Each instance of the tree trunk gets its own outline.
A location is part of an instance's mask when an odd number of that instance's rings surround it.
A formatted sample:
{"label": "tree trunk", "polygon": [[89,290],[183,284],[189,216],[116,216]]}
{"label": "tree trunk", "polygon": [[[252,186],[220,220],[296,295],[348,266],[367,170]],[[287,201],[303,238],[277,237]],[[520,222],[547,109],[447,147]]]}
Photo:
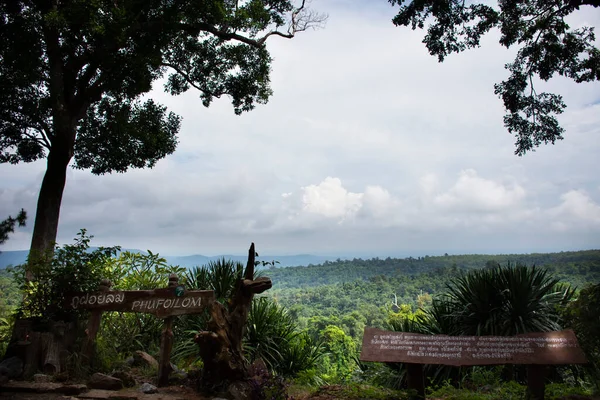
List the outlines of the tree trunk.
{"label": "tree trunk", "polygon": [[47,159],[47,169],[44,176],[39,194],[33,233],[29,256],[28,268],[26,272],[26,279],[30,281],[33,277],[32,270],[36,265],[43,265],[52,257],[58,229],[60,210],[66,179],[66,171],[72,155],[72,148],[68,144],[60,143],[53,144]]}
{"label": "tree trunk", "polygon": [[238,282],[227,307],[217,301],[213,302],[209,309],[211,317],[207,325],[207,330],[199,332],[195,339],[199,347],[200,355],[204,363],[201,384],[203,388],[211,390],[218,389],[225,387],[230,383],[242,380],[248,377],[248,364],[243,354],[242,342],[248,315],[254,295],[265,291],[273,287],[270,278],[262,277],[254,280],[255,247],[253,242],[249,250],[247,265],[242,279]]}

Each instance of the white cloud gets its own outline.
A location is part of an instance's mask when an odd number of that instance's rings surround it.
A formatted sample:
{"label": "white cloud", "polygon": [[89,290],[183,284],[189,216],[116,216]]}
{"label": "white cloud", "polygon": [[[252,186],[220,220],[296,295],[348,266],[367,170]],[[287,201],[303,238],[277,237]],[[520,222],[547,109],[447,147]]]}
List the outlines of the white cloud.
{"label": "white cloud", "polygon": [[586,192],[579,190],[572,190],[561,195],[561,202],[558,206],[548,210],[548,214],[552,222],[553,227],[559,230],[575,230],[585,228],[600,228],[600,205],[591,198]]}
{"label": "white cloud", "polygon": [[303,210],[330,218],[338,218],[342,220],[346,218],[354,216],[361,207],[363,194],[348,192],[342,185],[341,180],[337,178],[327,177],[324,181],[317,185],[310,185],[302,188],[303,192],[302,200],[303,202]]}
{"label": "white cloud", "polygon": [[445,208],[454,209],[471,212],[488,212],[499,211],[513,208],[519,204],[525,197],[525,189],[517,184],[509,186],[490,180],[479,177],[475,170],[470,169],[461,171],[457,183],[447,192],[439,195],[435,197],[435,203]]}

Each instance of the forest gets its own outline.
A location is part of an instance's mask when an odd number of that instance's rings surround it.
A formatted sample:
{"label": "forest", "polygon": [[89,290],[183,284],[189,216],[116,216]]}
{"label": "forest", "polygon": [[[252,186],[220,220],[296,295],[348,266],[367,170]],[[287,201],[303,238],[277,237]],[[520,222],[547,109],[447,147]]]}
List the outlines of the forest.
{"label": "forest", "polygon": [[[329,390],[350,391],[343,396],[372,396],[376,398],[402,398],[407,395],[405,371],[401,364],[364,363],[359,361],[363,331],[366,326],[405,332],[512,335],[525,332],[574,328],[591,364],[584,366],[553,367],[546,390],[557,398],[571,394],[588,395],[598,390],[599,334],[598,311],[592,307],[600,293],[600,265],[600,250],[557,253],[498,255],[461,255],[432,257],[340,260],[319,265],[280,268],[271,264],[257,270],[256,275],[271,277],[274,286],[253,300],[244,337],[244,353],[249,361],[263,360],[272,375],[261,387],[298,396]],[[1,351],[6,351],[11,333],[11,323],[16,315],[41,316],[45,318],[65,318],[62,303],[66,289],[94,290],[102,278],[110,279],[115,289],[136,290],[165,287],[170,274],[177,273],[188,288],[212,289],[222,303],[230,299],[243,265],[225,259],[189,269],[168,265],[159,254],[118,253],[116,248],[89,250],[91,238],[83,230],[73,244],[57,248],[54,269],[37,277],[38,286],[34,289],[25,282],[23,266],[0,271]],[[152,315],[110,312],[103,317],[91,366],[71,359],[69,372],[79,379],[94,371],[109,373],[132,370],[128,360],[140,349],[158,358],[162,323]],[[500,367],[431,368],[427,370],[429,394],[451,398],[520,398],[525,392],[525,377],[522,367],[508,371]],[[170,380],[188,380],[198,375],[203,363],[193,336],[205,327],[209,316],[205,314],[175,317],[173,362],[180,373]],[[492,318],[490,309],[504,312],[517,306],[527,325],[521,327],[496,323],[490,327],[485,320],[476,321],[477,328],[465,314],[465,323],[459,323],[461,310],[487,306],[487,318]],[[502,298],[498,304],[491,304],[490,284],[503,292],[503,274],[512,276],[511,296]],[[148,368],[140,372],[150,378],[156,371]],[[472,295],[469,301],[456,295],[460,292]],[[22,290],[29,291],[30,297],[23,303]],[[79,315],[80,324],[90,315],[85,313]],[[342,396],[341,391],[331,396]]]}

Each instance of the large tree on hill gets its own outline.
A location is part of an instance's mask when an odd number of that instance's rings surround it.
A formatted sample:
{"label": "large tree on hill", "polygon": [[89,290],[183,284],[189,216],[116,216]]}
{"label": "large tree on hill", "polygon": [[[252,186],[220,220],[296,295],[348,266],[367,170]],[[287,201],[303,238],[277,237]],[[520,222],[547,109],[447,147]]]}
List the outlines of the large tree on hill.
{"label": "large tree on hill", "polygon": [[251,110],[258,103],[265,103],[271,94],[269,75],[271,58],[265,46],[266,40],[273,36],[292,38],[296,33],[324,23],[324,17],[309,10],[303,0],[297,5],[287,0],[0,0],[0,162],[13,164],[47,158],[47,167],[39,194],[30,253],[37,260],[51,252],[56,238],[67,167],[74,157],[74,168],[89,169],[95,174],[126,171],[130,168],[152,167],[158,160],[175,151],[180,118],[152,100],[143,100],[142,96],[151,90],[153,82],[166,76],[165,91],[175,96],[193,88],[198,89],[203,104],[208,107],[213,99],[226,95],[230,97],[236,114]]}
{"label": "large tree on hill", "polygon": [[506,65],[510,75],[508,79],[495,85],[495,93],[502,99],[507,112],[504,118],[504,123],[510,133],[516,136],[516,155],[522,155],[543,143],[552,143],[563,138],[564,129],[559,124],[556,116],[564,111],[566,106],[560,95],[546,92],[538,93],[535,88],[536,80],[547,81],[555,75],[565,76],[579,83],[600,80],[600,51],[594,44],[594,27],[571,28],[564,19],[580,8],[600,7],[600,0],[498,0],[497,6],[461,0],[389,0],[390,4],[401,6],[393,21],[395,25],[422,29],[428,24],[427,33],[423,41],[432,55],[436,55],[441,63],[449,54],[480,46],[481,37],[495,27],[501,31],[500,44],[508,48],[515,46],[519,49],[515,61]]}

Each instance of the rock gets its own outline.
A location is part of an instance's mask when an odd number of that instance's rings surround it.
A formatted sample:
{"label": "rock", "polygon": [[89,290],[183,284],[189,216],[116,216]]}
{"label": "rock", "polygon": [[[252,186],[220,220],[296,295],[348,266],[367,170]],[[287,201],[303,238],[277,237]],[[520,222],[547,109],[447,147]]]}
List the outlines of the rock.
{"label": "rock", "polygon": [[66,372],[61,372],[57,374],[54,375],[54,380],[57,382],[65,382],[69,379],[69,375],[68,372],[64,371]]}
{"label": "rock", "polygon": [[229,386],[227,391],[230,396],[235,400],[246,400],[251,398],[252,390],[251,386],[246,382],[235,382]]}
{"label": "rock", "polygon": [[268,376],[269,374],[268,368],[267,368],[266,364],[262,358],[259,358],[253,362],[250,366],[248,372],[248,376],[253,377],[259,377]]}
{"label": "rock", "polygon": [[180,380],[184,380],[188,379],[188,375],[186,371],[183,370],[178,368],[175,364],[171,363],[170,364],[171,371],[170,377],[171,379]]}
{"label": "rock", "polygon": [[112,374],[112,377],[119,379],[122,381],[124,386],[127,387],[134,387],[136,384],[136,382],[132,375],[124,371],[117,371]]}
{"label": "rock", "polygon": [[103,374],[99,373],[94,373],[91,377],[88,383],[89,387],[94,389],[115,390],[119,390],[123,388],[123,383],[120,379]]}
{"label": "rock", "polygon": [[157,387],[149,383],[146,382],[141,385],[140,390],[141,391],[146,394],[151,394],[158,393],[158,391]]}
{"label": "rock", "polygon": [[79,384],[67,385],[59,383],[42,383],[23,381],[11,381],[6,383],[2,386],[2,390],[6,392],[23,393],[62,393],[66,395],[78,395],[88,390],[87,386]]}
{"label": "rock", "polygon": [[136,351],[134,355],[135,363],[138,364],[144,364],[151,367],[155,369],[158,369],[159,365],[156,359],[147,353],[142,351]]}
{"label": "rock", "polygon": [[184,371],[180,370],[176,372],[175,372],[170,376],[178,380],[184,380],[188,379],[188,374]]}
{"label": "rock", "polygon": [[125,361],[125,364],[131,367],[132,366],[135,364],[135,358],[132,356],[128,357]]}
{"label": "rock", "polygon": [[93,389],[88,392],[78,395],[76,400],[82,399],[105,400],[137,400],[140,396],[135,393],[122,392],[122,391],[117,392],[113,391],[96,389]]}
{"label": "rock", "polygon": [[89,390],[87,386],[82,384],[73,384],[69,385],[63,385],[60,391],[64,394],[67,395],[78,395],[86,392]]}
{"label": "rock", "polygon": [[481,392],[488,393],[492,391],[493,387],[490,385],[485,385],[480,388],[480,390]]}
{"label": "rock", "polygon": [[40,374],[34,374],[33,377],[33,381],[37,383],[47,383],[52,381],[52,377],[50,375]]}
{"label": "rock", "polygon": [[23,372],[23,363],[21,359],[17,357],[11,357],[4,360],[0,363],[0,375],[8,377],[10,379],[17,378],[21,376]]}

